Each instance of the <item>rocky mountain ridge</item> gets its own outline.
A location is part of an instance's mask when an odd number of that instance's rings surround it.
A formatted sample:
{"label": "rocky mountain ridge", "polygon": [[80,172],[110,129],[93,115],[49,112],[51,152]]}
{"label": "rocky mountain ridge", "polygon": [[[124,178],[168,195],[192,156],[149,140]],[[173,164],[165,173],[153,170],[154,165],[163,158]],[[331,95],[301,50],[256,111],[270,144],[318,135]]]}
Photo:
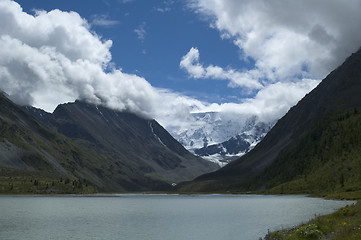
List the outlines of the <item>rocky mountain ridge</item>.
{"label": "rocky mountain ridge", "polygon": [[170,184],[192,179],[202,173],[217,169],[217,166],[191,154],[154,120],[141,118],[132,113],[120,112],[81,101],[59,105],[52,114],[30,107],[21,108],[9,100],[5,95],[1,94],[0,98],[1,102],[0,117],[1,122],[0,141],[1,156],[0,167],[4,176],[11,174],[17,176],[43,176],[61,178],[70,178],[76,180],[85,180],[90,184],[102,191],[146,191],[169,188]]}

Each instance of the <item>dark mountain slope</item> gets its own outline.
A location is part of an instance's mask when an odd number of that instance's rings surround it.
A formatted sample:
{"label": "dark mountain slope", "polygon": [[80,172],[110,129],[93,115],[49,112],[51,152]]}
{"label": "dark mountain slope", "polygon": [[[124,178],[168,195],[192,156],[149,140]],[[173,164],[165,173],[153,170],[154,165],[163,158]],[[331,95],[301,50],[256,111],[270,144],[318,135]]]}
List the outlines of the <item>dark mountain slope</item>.
{"label": "dark mountain slope", "polygon": [[329,193],[361,190],[361,114],[359,109],[356,108],[345,112],[334,114],[322,119],[313,127],[307,130],[303,137],[297,143],[290,146],[287,151],[283,152],[279,157],[257,180],[258,183],[264,182],[267,189],[278,186],[271,191],[279,193],[285,192],[292,193]]}
{"label": "dark mountain slope", "polygon": [[170,183],[193,179],[203,173],[217,169],[215,165],[191,154],[179,143],[162,127],[154,120],[150,120],[141,118],[132,113],[115,111],[102,106],[97,106],[81,101],[75,101],[77,102],[59,105],[54,112],[51,119],[46,121],[48,125],[53,127],[59,132],[71,138],[79,145],[87,149],[91,149],[102,156],[106,156],[110,171],[120,171],[124,172],[136,182],[139,177],[131,172],[137,172],[149,178],[165,181]]}
{"label": "dark mountain slope", "polygon": [[[1,180],[0,192],[6,192],[11,185],[11,192],[29,192],[33,193],[38,191],[73,192],[73,188],[70,184],[66,186],[64,184],[48,186],[38,186],[39,179],[43,179],[43,182],[47,184],[56,182],[62,179],[71,179],[79,182],[86,180],[89,184],[96,183],[99,179],[86,171],[82,170],[83,151],[73,144],[71,140],[49,129],[36,120],[29,114],[8,99],[4,94],[0,94],[0,176]],[[81,192],[90,190],[80,188],[80,183],[78,188],[74,192]],[[33,183],[33,179],[37,179],[35,183],[29,185],[28,179]]]}
{"label": "dark mountain slope", "polygon": [[62,172],[63,174],[71,176],[60,164],[50,160],[54,157],[43,149],[51,145],[55,141],[60,140],[55,132],[50,131],[8,99],[2,94],[0,94],[0,120],[1,152],[1,164],[4,166],[11,167],[22,170],[45,170],[51,172]]}
{"label": "dark mountain slope", "polygon": [[[212,191],[237,190],[262,189],[266,187],[271,187],[281,182],[273,181],[276,176],[281,175],[286,175],[289,169],[284,164],[291,160],[286,156],[300,145],[310,134],[309,129],[313,129],[317,126],[325,126],[318,131],[322,132],[329,123],[327,119],[339,116],[343,114],[348,110],[350,111],[361,106],[361,50],[351,56],[339,67],[331,73],[312,91],[308,94],[280,120],[277,123],[261,142],[251,151],[246,155],[215,172],[198,177],[195,181],[184,186],[182,190],[189,191]],[[273,173],[264,175],[265,171],[269,171],[270,166]],[[272,182],[274,184],[266,184]]]}
{"label": "dark mountain slope", "polygon": [[129,113],[122,113],[80,102],[60,105],[53,115],[32,107],[21,108],[9,100],[4,94],[0,94],[0,192],[16,193],[52,192],[64,192],[73,193],[94,191],[93,185],[100,191],[141,191],[162,190],[170,188],[170,183],[182,180],[189,180],[201,173],[213,170],[215,166],[189,153],[177,142],[154,120],[146,120]]}

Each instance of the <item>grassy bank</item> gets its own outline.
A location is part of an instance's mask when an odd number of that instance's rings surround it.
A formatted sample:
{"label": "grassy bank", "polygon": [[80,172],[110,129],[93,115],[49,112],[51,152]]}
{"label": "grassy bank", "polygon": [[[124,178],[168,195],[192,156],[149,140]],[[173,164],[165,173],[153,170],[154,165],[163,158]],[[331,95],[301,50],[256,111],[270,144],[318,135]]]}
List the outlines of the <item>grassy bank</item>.
{"label": "grassy bank", "polygon": [[323,216],[319,216],[305,224],[289,229],[272,232],[263,239],[268,240],[315,240],[319,239],[326,240],[357,240],[361,239],[361,193],[359,192],[348,192],[323,195],[327,198],[353,200],[357,199],[357,203],[352,205],[348,205],[331,214]]}

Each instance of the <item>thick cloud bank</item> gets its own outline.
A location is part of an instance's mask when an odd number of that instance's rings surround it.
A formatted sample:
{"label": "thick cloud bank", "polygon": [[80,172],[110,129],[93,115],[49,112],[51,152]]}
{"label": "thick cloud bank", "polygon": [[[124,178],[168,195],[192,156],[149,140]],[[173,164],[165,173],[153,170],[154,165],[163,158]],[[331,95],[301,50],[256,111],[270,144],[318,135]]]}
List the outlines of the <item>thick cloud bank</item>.
{"label": "thick cloud bank", "polygon": [[[308,78],[321,79],[345,60],[345,58],[361,46],[361,33],[360,29],[361,17],[361,0],[342,1],[336,0],[319,0],[315,1],[309,0],[300,1],[294,0],[278,0],[274,1],[262,0],[190,0],[189,5],[195,12],[204,16],[210,21],[211,27],[218,29],[222,37],[230,39],[240,48],[243,58],[252,58],[255,62],[254,68],[239,74],[241,83],[229,78],[231,82],[242,86],[246,83],[254,80],[263,85],[280,81],[293,81],[297,78]],[[184,66],[192,77],[199,77],[201,66],[195,63],[191,65]],[[191,50],[184,58],[192,56],[195,49]],[[202,74],[207,75],[208,71]]]}

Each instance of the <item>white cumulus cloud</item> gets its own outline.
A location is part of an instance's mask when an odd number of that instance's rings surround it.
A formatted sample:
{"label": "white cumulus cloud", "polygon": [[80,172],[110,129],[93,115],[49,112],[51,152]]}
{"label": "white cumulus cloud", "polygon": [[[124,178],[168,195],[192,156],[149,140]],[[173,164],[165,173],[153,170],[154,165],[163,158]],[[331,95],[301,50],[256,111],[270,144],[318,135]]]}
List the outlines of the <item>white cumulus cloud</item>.
{"label": "white cumulus cloud", "polygon": [[230,82],[229,86],[241,86],[246,87],[252,89],[258,89],[262,88],[262,84],[259,83],[256,78],[249,77],[250,72],[244,73],[233,69],[229,69],[225,70],[218,66],[211,65],[204,67],[199,61],[199,49],[192,47],[188,53],[184,56],[183,56],[179,66],[184,69],[185,69],[192,78],[204,78],[224,80],[229,80]]}
{"label": "white cumulus cloud", "polygon": [[321,79],[345,60],[345,58],[361,46],[361,32],[359,28],[361,20],[361,2],[357,0],[344,1],[334,0],[320,0],[316,1],[308,0],[303,1],[291,0],[279,0],[275,1],[259,0],[189,0],[189,4],[194,11],[206,17],[210,22],[210,26],[219,30],[222,37],[232,39],[234,44],[238,46],[243,54],[242,58],[252,58],[255,62],[255,67],[242,74],[262,83],[265,78],[267,82],[290,81],[297,77]]}
{"label": "white cumulus cloud", "polygon": [[[58,104],[79,99],[121,110],[128,110],[138,114],[157,119],[164,127],[177,125],[186,127],[191,124],[190,112],[223,111],[250,114],[254,114],[265,120],[273,120],[283,114],[305,94],[313,88],[318,82],[313,80],[276,82],[265,85],[257,80],[257,70],[245,72],[229,69],[224,69],[214,65],[204,66],[200,62],[198,49],[192,48],[186,56],[182,59],[181,66],[188,71],[190,75],[196,78],[207,78],[227,80],[232,84],[259,90],[255,98],[246,99],[241,103],[232,103],[218,104],[202,102],[196,99],[165,89],[154,88],[145,78],[123,72],[122,69],[113,67],[111,51],[112,41],[101,38],[91,28],[91,24],[75,12],[66,12],[58,10],[47,11],[38,11],[33,15],[25,12],[17,2],[9,0],[0,0],[0,88],[10,95],[11,99],[20,104],[35,106],[52,112]],[[331,32],[326,28],[314,27],[310,33],[313,38],[323,41]],[[256,53],[248,55],[260,60],[256,64],[264,63],[273,58],[256,58]],[[238,32],[224,29],[229,34],[235,37],[235,41],[240,40]],[[324,55],[320,55],[320,60],[326,59]],[[199,9],[205,11],[200,4]],[[244,42],[236,42],[241,46]],[[334,40],[330,39],[330,45]],[[282,73],[275,71],[278,75]]]}
{"label": "white cumulus cloud", "polygon": [[199,79],[204,78],[230,81],[228,86],[254,90],[257,95],[248,99],[243,99],[243,103],[208,104],[205,109],[216,111],[233,111],[239,113],[254,114],[265,121],[279,118],[284,114],[306,94],[310,91],[331,71],[343,62],[351,53],[356,51],[361,45],[361,32],[359,27],[361,20],[361,1],[357,0],[344,1],[332,0],[305,1],[287,0],[268,1],[264,0],[188,0],[188,6],[205,21],[209,21],[209,26],[218,30],[221,38],[231,40],[241,51],[240,61],[254,60],[254,67],[247,69],[227,69],[213,65],[205,66],[200,61],[200,52],[194,45],[181,60],[180,67],[188,73],[191,78]]}

